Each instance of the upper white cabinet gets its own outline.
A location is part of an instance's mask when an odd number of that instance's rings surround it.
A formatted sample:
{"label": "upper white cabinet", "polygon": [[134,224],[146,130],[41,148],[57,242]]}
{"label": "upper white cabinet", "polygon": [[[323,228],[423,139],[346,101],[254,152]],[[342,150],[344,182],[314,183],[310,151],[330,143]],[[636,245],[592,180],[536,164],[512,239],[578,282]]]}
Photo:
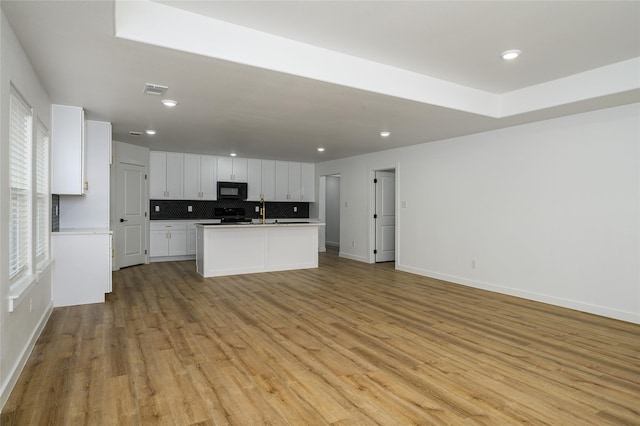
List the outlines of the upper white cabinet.
{"label": "upper white cabinet", "polygon": [[314,164],[310,163],[301,163],[301,201],[308,202],[315,202],[315,168]]}
{"label": "upper white cabinet", "polygon": [[287,162],[275,161],[275,201],[298,201],[311,202],[315,201],[315,191],[314,178],[315,170],[313,164],[292,162]]}
{"label": "upper white cabinet", "polygon": [[184,198],[190,200],[217,200],[217,175],[216,171],[217,165],[217,157],[204,155],[184,154]]}
{"label": "upper white cabinet", "polygon": [[184,154],[152,151],[150,154],[150,199],[183,199],[184,195],[183,183],[184,177]]}
{"label": "upper white cabinet", "polygon": [[265,201],[275,201],[276,198],[275,193],[275,160],[262,160],[262,193]]}
{"label": "upper white cabinet", "polygon": [[248,201],[258,201],[262,198],[266,201],[275,201],[275,160],[266,160],[248,159]]}
{"label": "upper white cabinet", "polygon": [[230,181],[235,182],[247,182],[248,176],[248,160],[244,158],[230,157],[218,157],[218,163],[217,161],[218,168],[217,172],[218,180],[224,182]]}
{"label": "upper white cabinet", "polygon": [[110,164],[111,160],[112,128],[111,123],[87,120],[85,124],[86,131],[85,138],[85,145],[86,169],[85,176],[88,183],[84,196],[60,196],[60,228],[109,228],[110,224],[109,218],[110,206]]}
{"label": "upper white cabinet", "polygon": [[52,157],[52,180],[51,189],[53,194],[76,195],[82,195],[86,192],[85,171],[85,135],[84,112],[83,108],[59,105],[52,105],[52,124],[51,135]]}
{"label": "upper white cabinet", "polygon": [[263,197],[262,188],[262,160],[250,159],[248,161],[247,197],[247,201],[259,201]]}

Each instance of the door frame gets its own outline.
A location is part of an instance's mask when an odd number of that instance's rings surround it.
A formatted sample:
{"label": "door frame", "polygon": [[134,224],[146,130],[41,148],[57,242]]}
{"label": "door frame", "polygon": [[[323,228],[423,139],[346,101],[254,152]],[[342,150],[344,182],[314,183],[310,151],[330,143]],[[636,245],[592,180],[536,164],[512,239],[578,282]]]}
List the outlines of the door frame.
{"label": "door frame", "polygon": [[395,201],[394,203],[396,215],[395,238],[395,266],[396,270],[400,259],[400,248],[398,232],[400,226],[399,209],[398,211],[400,193],[399,189],[400,175],[400,165],[397,163],[386,167],[379,167],[369,170],[369,216],[368,221],[369,225],[368,258],[369,263],[376,263],[375,255],[373,251],[376,246],[376,226],[374,217],[373,217],[376,211],[376,192],[374,180],[376,171],[393,171],[395,174]]}

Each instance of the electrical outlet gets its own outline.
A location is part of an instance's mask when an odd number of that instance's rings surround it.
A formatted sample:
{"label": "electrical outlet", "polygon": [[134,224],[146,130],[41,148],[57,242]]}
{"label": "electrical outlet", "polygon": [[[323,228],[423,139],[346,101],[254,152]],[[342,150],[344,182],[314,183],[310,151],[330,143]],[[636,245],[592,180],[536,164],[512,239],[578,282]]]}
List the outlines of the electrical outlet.
{"label": "electrical outlet", "polygon": [[193,211],[192,206],[188,206],[188,212],[192,212]]}
{"label": "electrical outlet", "polygon": [[160,210],[160,206],[156,205],[155,208],[155,212],[159,212]]}
{"label": "electrical outlet", "polygon": [[259,206],[255,206],[255,212],[258,213],[260,212],[260,208]]}
{"label": "electrical outlet", "polygon": [[351,245],[354,249],[355,247],[355,242],[356,241],[352,240]]}
{"label": "electrical outlet", "polygon": [[294,206],[293,209],[294,213],[298,211],[298,207],[296,206]]}

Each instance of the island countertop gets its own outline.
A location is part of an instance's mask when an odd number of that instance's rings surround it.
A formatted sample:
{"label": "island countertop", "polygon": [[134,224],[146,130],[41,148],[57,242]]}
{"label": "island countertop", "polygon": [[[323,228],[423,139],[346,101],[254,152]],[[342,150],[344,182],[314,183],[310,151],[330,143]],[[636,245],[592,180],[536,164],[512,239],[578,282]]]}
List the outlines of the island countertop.
{"label": "island countertop", "polygon": [[240,228],[263,227],[271,227],[294,226],[325,226],[325,223],[321,222],[305,221],[293,221],[289,222],[270,222],[263,224],[259,222],[251,222],[229,223],[195,223],[195,227],[202,227],[206,228],[210,227],[221,228],[219,227],[230,228]]}

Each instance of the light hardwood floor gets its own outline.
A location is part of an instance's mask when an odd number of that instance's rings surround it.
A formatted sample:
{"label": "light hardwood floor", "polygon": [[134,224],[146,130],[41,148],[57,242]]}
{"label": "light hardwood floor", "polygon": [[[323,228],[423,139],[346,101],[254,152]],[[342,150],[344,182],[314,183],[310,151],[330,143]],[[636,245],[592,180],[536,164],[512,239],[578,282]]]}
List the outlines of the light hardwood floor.
{"label": "light hardwood floor", "polygon": [[323,254],[320,269],[203,279],[194,272],[194,262],[165,262],[129,268],[114,273],[114,289],[106,304],[56,308],[2,414],[2,425],[264,425],[339,425],[470,424],[640,425],[640,326],[394,271],[393,264],[368,265]]}

